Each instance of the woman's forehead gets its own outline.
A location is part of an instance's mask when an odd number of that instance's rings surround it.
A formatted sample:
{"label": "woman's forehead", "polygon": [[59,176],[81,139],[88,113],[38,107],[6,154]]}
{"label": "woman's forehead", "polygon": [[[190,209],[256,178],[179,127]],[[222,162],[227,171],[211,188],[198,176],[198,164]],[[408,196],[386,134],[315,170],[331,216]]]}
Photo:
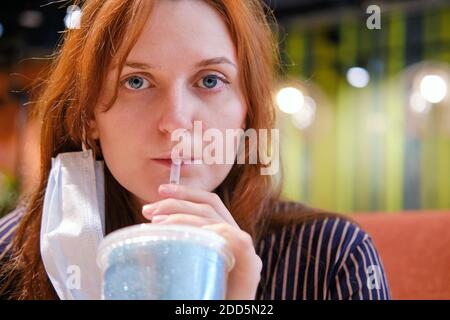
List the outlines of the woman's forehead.
{"label": "woman's forehead", "polygon": [[156,68],[174,62],[199,64],[202,60],[223,57],[232,64],[236,65],[235,48],[226,24],[218,12],[203,1],[185,1],[158,1],[152,11],[147,22],[130,53],[127,60],[142,63],[146,63]]}

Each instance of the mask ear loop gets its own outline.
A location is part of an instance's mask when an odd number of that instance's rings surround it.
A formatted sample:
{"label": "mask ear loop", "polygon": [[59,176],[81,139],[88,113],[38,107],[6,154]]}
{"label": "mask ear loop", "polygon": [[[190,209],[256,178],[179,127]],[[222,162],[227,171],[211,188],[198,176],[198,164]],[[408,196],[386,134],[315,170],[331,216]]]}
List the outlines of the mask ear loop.
{"label": "mask ear loop", "polygon": [[85,144],[86,138],[86,132],[84,128],[83,127],[82,138],[82,148],[83,154],[86,158],[89,155],[87,145]]}

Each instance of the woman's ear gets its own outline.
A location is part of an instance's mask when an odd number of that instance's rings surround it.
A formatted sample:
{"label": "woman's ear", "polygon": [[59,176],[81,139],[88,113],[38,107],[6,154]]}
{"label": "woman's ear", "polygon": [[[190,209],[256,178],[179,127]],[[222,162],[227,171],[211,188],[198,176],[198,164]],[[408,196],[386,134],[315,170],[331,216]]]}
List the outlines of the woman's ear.
{"label": "woman's ear", "polygon": [[89,123],[89,134],[88,134],[90,138],[94,140],[98,140],[99,138],[99,133],[96,121],[94,120],[90,120]]}

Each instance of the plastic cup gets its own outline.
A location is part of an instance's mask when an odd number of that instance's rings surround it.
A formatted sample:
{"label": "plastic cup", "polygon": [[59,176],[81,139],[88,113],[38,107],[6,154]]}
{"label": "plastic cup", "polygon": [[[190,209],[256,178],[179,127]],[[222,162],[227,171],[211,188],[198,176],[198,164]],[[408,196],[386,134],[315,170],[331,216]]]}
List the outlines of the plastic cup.
{"label": "plastic cup", "polygon": [[115,300],[224,300],[225,296],[228,273],[234,265],[234,258],[227,248],[225,239],[212,231],[185,225],[168,225],[140,224],[115,231],[105,237],[98,248],[97,261],[102,273],[102,299]]}

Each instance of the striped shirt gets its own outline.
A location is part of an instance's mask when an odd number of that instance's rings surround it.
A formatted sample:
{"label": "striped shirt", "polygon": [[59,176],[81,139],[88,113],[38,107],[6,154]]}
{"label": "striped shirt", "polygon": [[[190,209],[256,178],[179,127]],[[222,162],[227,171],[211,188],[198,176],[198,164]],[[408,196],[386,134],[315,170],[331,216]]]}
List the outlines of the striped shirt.
{"label": "striped shirt", "polygon": [[9,214],[4,217],[0,219],[0,262],[6,255],[10,249],[12,244],[12,240],[14,233],[17,228],[24,211],[24,207],[19,207]]}
{"label": "striped shirt", "polygon": [[263,262],[261,278],[256,297],[259,300],[390,300],[390,292],[381,260],[369,235],[362,230],[355,224],[343,218],[335,217],[321,219],[313,220],[309,222],[284,226],[281,230],[271,233],[261,240],[256,249]]}
{"label": "striped shirt", "polygon": [[[371,300],[390,299],[390,292],[381,260],[370,236],[356,225],[343,217],[336,217],[332,216],[284,226],[280,230],[274,231],[266,235],[257,243],[255,248],[263,263],[261,277],[256,296],[256,300],[344,300],[349,299],[358,300]],[[23,209],[17,209],[0,220],[0,261],[5,257],[11,246],[11,240],[23,213]]]}

